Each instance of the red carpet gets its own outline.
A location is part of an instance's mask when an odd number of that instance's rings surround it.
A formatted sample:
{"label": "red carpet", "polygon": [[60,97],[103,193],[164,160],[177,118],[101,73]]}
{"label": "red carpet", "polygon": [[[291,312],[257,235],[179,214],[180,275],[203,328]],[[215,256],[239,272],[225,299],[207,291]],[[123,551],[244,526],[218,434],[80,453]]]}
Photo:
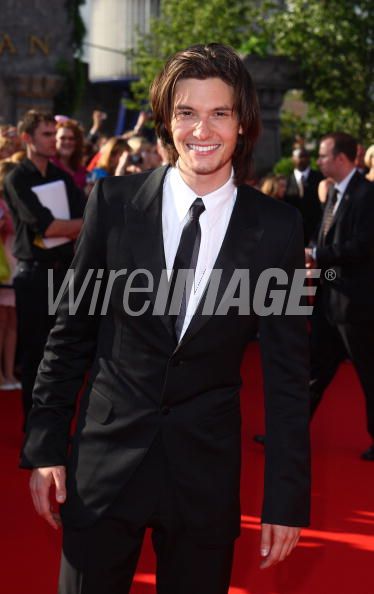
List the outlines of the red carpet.
{"label": "red carpet", "polygon": [[[235,560],[230,594],[374,594],[374,464],[360,461],[359,454],[369,443],[365,428],[363,397],[356,377],[349,362],[343,365],[326,395],[312,427],[313,469],[313,504],[312,527],[304,530],[303,538],[291,557],[283,563],[266,571],[259,571],[259,516],[262,494],[263,453],[261,447],[252,442],[252,435],[263,430],[262,395],[258,349],[255,343],[249,349],[243,367],[244,388],[242,392],[243,424],[242,535],[237,542]],[[0,392],[1,406],[0,433],[2,476],[0,497],[1,525],[0,557],[1,561],[0,592],[7,594],[55,594],[58,569],[60,536],[40,520],[33,511],[28,492],[29,472],[17,470],[21,417],[20,402],[18,393]],[[149,538],[146,541],[131,594],[154,594],[154,560]]]}

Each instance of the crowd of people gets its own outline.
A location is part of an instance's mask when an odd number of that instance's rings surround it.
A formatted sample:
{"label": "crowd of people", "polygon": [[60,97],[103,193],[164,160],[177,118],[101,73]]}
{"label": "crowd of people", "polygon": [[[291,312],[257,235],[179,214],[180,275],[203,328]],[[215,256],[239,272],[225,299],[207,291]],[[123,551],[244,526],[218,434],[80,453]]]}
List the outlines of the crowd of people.
{"label": "crowd of people", "polygon": [[[90,191],[97,180],[110,175],[126,175],[154,168],[167,162],[167,154],[161,143],[153,142],[141,135],[141,130],[147,120],[147,113],[141,112],[135,129],[128,131],[119,137],[106,136],[101,130],[104,114],[98,110],[94,110],[90,129],[87,133],[78,121],[63,115],[50,116],[32,109],[17,126],[6,124],[0,125],[0,294],[0,390],[21,389],[20,376],[22,380],[25,416],[31,405],[31,392],[37,368],[51,323],[47,323],[43,314],[37,315],[39,301],[43,289],[33,297],[30,293],[26,300],[22,299],[20,287],[17,292],[17,317],[15,292],[20,276],[27,274],[25,269],[32,262],[39,262],[40,255],[34,253],[37,247],[30,235],[37,228],[41,237],[44,233],[41,212],[30,214],[26,209],[36,207],[28,204],[32,184],[45,183],[46,178],[68,180],[69,194],[75,194],[74,203],[80,202],[81,214]],[[39,125],[49,126],[50,146],[37,145],[32,138]],[[16,174],[18,186],[14,186],[14,176],[9,183],[9,200],[5,200],[5,177],[16,169],[20,174]],[[28,163],[29,168],[40,168],[40,157],[42,161],[40,179],[32,179],[26,169],[22,172],[23,164]],[[42,255],[40,259],[49,261],[59,255],[53,250],[47,257]],[[58,172],[64,172],[65,176],[60,176]],[[42,299],[44,308],[47,303]]]}

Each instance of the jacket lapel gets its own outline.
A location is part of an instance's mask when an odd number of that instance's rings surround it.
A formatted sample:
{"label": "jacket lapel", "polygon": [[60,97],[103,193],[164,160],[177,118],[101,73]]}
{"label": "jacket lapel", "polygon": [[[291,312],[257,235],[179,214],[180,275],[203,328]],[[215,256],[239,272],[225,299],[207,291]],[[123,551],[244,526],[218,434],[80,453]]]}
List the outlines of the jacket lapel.
{"label": "jacket lapel", "polygon": [[[139,189],[127,208],[126,213],[129,237],[129,243],[134,261],[134,269],[145,269],[153,280],[153,288],[148,294],[153,309],[160,283],[165,278],[166,264],[164,251],[162,225],[162,197],[164,180],[168,166],[157,169],[150,174],[144,183]],[[170,334],[174,337],[174,331],[170,317],[162,312],[158,316]],[[147,285],[146,277],[144,276],[144,285]],[[168,290],[166,284],[163,291]]]}
{"label": "jacket lapel", "polygon": [[[238,189],[237,198],[223,243],[214,266],[214,270],[222,270],[222,273],[215,302],[215,310],[221,302],[222,298],[235,269],[248,269],[250,265],[250,259],[251,253],[262,236],[263,232],[260,222],[252,189],[248,186],[240,186]],[[199,305],[186,331],[177,347],[175,352],[184,346],[207,322],[213,316],[209,315],[202,315],[208,284]]]}
{"label": "jacket lapel", "polygon": [[351,197],[354,193],[355,186],[359,180],[360,174],[356,171],[352,177],[341,199],[338,207],[335,213],[330,227],[328,231],[327,236],[334,230],[337,223],[342,220],[348,208],[351,203]]}

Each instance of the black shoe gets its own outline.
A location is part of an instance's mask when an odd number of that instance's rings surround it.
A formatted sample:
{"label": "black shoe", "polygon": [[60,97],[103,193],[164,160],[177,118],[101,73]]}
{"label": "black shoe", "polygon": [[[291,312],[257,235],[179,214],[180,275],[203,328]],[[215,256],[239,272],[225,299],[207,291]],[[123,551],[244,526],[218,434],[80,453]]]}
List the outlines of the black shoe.
{"label": "black shoe", "polygon": [[362,453],[360,457],[362,460],[369,461],[374,461],[374,444]]}
{"label": "black shoe", "polygon": [[253,438],[254,442],[255,442],[264,446],[266,440],[265,435],[259,434],[255,434]]}

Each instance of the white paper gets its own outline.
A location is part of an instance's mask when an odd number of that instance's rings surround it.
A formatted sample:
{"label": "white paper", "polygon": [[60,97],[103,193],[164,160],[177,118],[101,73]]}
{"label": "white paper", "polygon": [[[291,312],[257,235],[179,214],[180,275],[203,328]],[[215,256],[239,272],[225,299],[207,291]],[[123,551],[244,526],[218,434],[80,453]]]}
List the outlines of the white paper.
{"label": "white paper", "polygon": [[[32,187],[31,189],[37,196],[41,204],[50,210],[55,219],[70,220],[70,211],[65,183],[62,179],[57,181]],[[44,247],[48,249],[70,242],[72,239],[65,237],[51,237],[47,238],[43,237],[42,239]]]}

